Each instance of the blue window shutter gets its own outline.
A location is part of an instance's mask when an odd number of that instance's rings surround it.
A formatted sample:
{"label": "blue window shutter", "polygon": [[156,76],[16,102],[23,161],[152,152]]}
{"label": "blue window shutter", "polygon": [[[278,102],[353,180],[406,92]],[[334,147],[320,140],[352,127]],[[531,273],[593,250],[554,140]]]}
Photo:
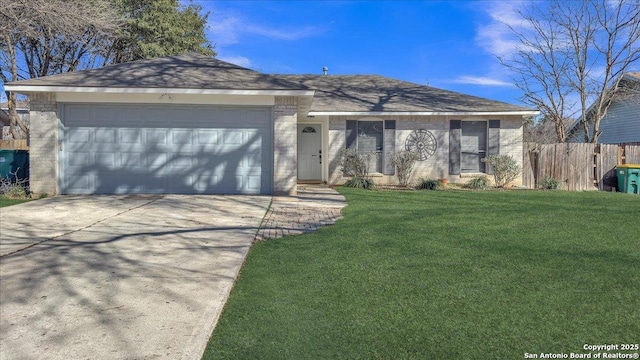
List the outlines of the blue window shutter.
{"label": "blue window shutter", "polygon": [[384,129],[385,127],[383,138],[384,143],[383,147],[384,155],[383,153],[384,165],[384,174],[389,175],[395,175],[395,168],[392,163],[391,160],[395,152],[395,145],[396,120],[384,120]]}
{"label": "blue window shutter", "polygon": [[488,155],[500,155],[500,120],[489,120],[488,147]]}
{"label": "blue window shutter", "polygon": [[460,171],[461,133],[461,120],[450,120],[449,143],[449,175],[459,175]]}
{"label": "blue window shutter", "polygon": [[357,144],[357,131],[358,129],[357,120],[346,120],[346,148],[356,148]]}
{"label": "blue window shutter", "polygon": [[[500,155],[500,120],[489,120],[488,138],[487,151],[487,156],[494,155]],[[493,169],[487,164],[486,170],[487,174],[493,174]]]}

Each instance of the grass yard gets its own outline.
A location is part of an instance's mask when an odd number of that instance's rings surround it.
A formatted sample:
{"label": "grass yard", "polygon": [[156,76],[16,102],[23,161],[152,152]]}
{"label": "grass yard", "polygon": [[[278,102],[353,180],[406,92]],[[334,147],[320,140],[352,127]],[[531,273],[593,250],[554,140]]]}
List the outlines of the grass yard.
{"label": "grass yard", "polygon": [[491,191],[375,191],[340,189],[350,205],[343,210],[345,218],[335,225],[311,234],[258,243],[253,247],[204,355],[205,359],[521,359],[525,353],[586,353],[583,344],[640,344],[640,197],[626,194],[593,192]]}
{"label": "grass yard", "polygon": [[8,198],[4,196],[0,195],[0,208],[3,207],[14,205],[22,203],[33,200],[31,199],[18,199]]}

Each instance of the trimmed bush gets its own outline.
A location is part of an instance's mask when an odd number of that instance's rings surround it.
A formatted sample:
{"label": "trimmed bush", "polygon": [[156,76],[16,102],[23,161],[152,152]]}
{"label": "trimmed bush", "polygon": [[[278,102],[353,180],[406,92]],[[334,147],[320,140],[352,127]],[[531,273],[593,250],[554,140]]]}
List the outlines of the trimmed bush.
{"label": "trimmed bush", "polygon": [[559,180],[554,179],[549,176],[545,176],[545,178],[538,184],[538,188],[548,190],[557,190],[561,188],[561,184]]}
{"label": "trimmed bush", "polygon": [[338,165],[340,166],[344,176],[352,176],[364,178],[367,178],[371,161],[375,153],[373,152],[361,153],[352,148],[341,149]]}
{"label": "trimmed bush", "polygon": [[466,183],[465,183],[464,187],[467,188],[477,190],[484,190],[488,188],[489,188],[489,179],[485,176],[480,176],[482,177],[477,177],[470,180]]}
{"label": "trimmed bush", "polygon": [[411,173],[416,162],[419,158],[419,154],[415,152],[411,151],[400,151],[395,153],[394,153],[391,159],[391,163],[395,168],[398,179],[400,185],[405,187],[408,186]]}
{"label": "trimmed bush", "polygon": [[492,155],[483,159],[484,162],[491,166],[494,174],[494,180],[495,186],[501,188],[515,180],[522,170],[513,157],[508,155]]}
{"label": "trimmed bush", "polygon": [[427,179],[420,179],[419,183],[417,184],[416,188],[422,190],[436,190],[441,189],[443,188],[443,184],[441,180]]}
{"label": "trimmed bush", "polygon": [[346,187],[362,189],[373,189],[374,187],[374,183],[373,179],[356,176],[353,176],[352,178],[347,181],[344,185]]}

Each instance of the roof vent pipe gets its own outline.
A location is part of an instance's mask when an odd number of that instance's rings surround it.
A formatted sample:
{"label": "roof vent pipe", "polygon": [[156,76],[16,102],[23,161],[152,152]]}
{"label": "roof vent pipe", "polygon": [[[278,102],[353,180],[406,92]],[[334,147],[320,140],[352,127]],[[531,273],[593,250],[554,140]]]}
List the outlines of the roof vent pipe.
{"label": "roof vent pipe", "polygon": [[327,75],[328,73],[328,67],[324,66],[322,70],[324,75]]}

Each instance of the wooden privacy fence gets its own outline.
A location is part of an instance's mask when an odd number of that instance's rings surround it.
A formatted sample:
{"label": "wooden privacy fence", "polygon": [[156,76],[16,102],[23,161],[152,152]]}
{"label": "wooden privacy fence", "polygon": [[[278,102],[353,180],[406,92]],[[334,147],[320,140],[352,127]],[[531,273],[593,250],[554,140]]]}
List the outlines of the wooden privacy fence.
{"label": "wooden privacy fence", "polygon": [[547,176],[561,182],[564,189],[572,191],[597,190],[612,191],[616,185],[615,167],[620,164],[640,164],[640,144],[607,144],[573,143],[539,144],[535,143],[524,143],[523,172],[523,185],[534,189]]}
{"label": "wooden privacy fence", "polygon": [[27,139],[9,140],[4,140],[0,139],[0,149],[22,150],[29,150]]}

